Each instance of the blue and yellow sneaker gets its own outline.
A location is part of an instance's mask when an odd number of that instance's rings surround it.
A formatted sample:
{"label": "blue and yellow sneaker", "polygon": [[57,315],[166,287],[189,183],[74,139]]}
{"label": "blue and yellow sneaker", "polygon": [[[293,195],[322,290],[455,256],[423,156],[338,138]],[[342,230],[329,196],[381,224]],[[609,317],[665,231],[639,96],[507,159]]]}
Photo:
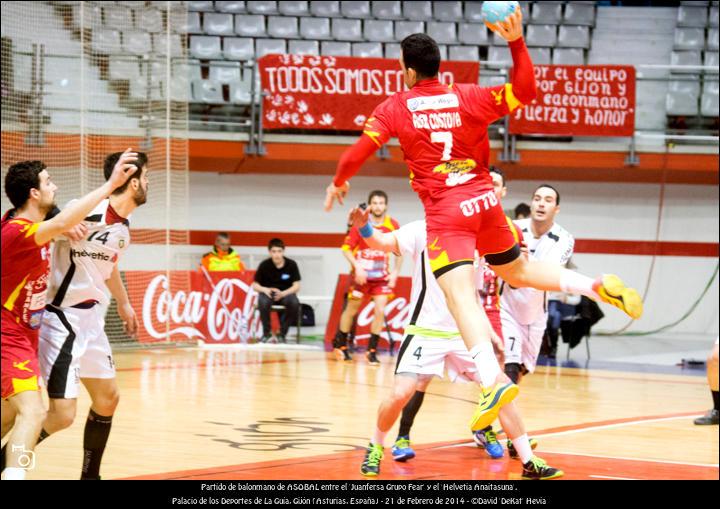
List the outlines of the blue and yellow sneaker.
{"label": "blue and yellow sneaker", "polygon": [[494,459],[501,458],[504,454],[502,445],[497,440],[496,434],[491,427],[489,427],[482,430],[475,431],[473,435],[474,440],[477,446],[484,449],[489,456]]}
{"label": "blue and yellow sneaker", "polygon": [[382,446],[370,443],[367,450],[364,460],[361,466],[361,473],[366,476],[374,477],[379,475],[380,467],[380,462],[382,459],[384,454]]}
{"label": "blue and yellow sneaker", "polygon": [[641,318],[643,311],[643,304],[642,299],[637,291],[633,288],[626,287],[624,283],[618,276],[610,274],[606,274],[597,279],[593,285],[593,290],[600,296],[602,301],[610,304],[618,308],[634,319]]}
{"label": "blue and yellow sneaker", "polygon": [[519,392],[518,386],[512,383],[499,383],[488,390],[482,389],[477,408],[475,410],[470,423],[470,427],[473,432],[484,429],[491,425],[495,420],[501,407],[515,399]]}
{"label": "blue and yellow sneaker", "polygon": [[[517,459],[519,458],[519,454],[509,438],[507,441],[507,447],[510,458]],[[533,438],[529,438],[529,442],[532,450],[535,450],[538,444],[537,440]]]}
{"label": "blue and yellow sneaker", "polygon": [[415,453],[410,444],[409,436],[398,436],[396,441],[391,450],[393,459],[398,462],[402,462],[406,461],[415,457]]}
{"label": "blue and yellow sneaker", "polygon": [[546,480],[558,478],[564,476],[564,471],[548,466],[546,462],[540,458],[534,456],[528,462],[523,465],[522,479],[529,480]]}

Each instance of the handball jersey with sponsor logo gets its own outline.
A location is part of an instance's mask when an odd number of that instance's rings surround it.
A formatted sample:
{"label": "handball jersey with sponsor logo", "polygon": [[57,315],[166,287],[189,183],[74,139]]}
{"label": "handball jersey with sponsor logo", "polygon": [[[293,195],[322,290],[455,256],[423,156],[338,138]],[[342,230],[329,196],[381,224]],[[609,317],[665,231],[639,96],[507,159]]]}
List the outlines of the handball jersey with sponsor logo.
{"label": "handball jersey with sponsor logo", "polygon": [[109,302],[105,281],[109,279],[121,255],[128,247],[130,243],[129,220],[119,216],[110,205],[109,200],[104,200],[85,218],[84,223],[88,229],[87,235],[81,241],[73,241],[63,237],[56,239],[53,249],[53,263],[48,293],[48,303],[58,307],[69,307],[88,301],[96,301],[106,306]]}
{"label": "handball jersey with sponsor logo", "polygon": [[488,172],[489,156],[488,125],[522,105],[514,96],[510,84],[487,88],[472,84],[460,84],[444,85],[434,78],[421,81],[407,91],[395,94],[378,105],[364,126],[364,133],[381,146],[394,136],[399,139],[409,171],[413,189],[417,192],[422,200],[436,197],[451,188],[468,185],[491,189],[492,182]]}
{"label": "handball jersey with sponsor logo", "polygon": [[[531,218],[516,220],[515,225],[522,235],[528,247],[530,258],[559,265],[564,267],[574,252],[574,237],[558,223],[554,223],[550,230],[538,238],[534,237],[531,227]],[[546,320],[546,292],[530,288],[512,288],[504,283],[501,293],[501,308],[507,310],[518,323],[525,325]]]}
{"label": "handball jersey with sponsor logo", "polygon": [[49,243],[40,246],[36,244],[35,235],[40,224],[22,218],[3,220],[2,225],[2,300],[3,304],[2,315],[3,327],[14,327],[18,324],[31,329],[38,329],[41,323],[42,315],[45,307],[48,282],[50,255]]}
{"label": "handball jersey with sponsor logo", "polygon": [[[367,273],[367,280],[380,280],[387,279],[389,272],[389,255],[384,252],[370,248],[360,234],[357,227],[352,227],[345,239],[342,248],[345,251],[351,252],[357,261]],[[384,233],[388,233],[399,229],[399,223],[386,214],[384,220],[381,224],[373,224],[374,228]]]}

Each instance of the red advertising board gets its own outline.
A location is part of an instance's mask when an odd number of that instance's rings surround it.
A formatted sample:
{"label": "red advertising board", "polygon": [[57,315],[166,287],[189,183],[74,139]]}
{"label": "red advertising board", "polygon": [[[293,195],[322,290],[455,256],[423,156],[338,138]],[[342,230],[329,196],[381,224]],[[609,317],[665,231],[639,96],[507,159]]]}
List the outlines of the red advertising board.
{"label": "red advertising board", "polygon": [[255,271],[235,272],[210,272],[206,274],[199,271],[174,271],[168,272],[144,271],[129,271],[124,273],[131,302],[140,322],[138,340],[142,342],[202,340],[209,344],[227,344],[242,343],[262,335],[262,327],[255,306],[257,295],[251,288]]}
{"label": "red advertising board", "polygon": [[[368,116],[386,97],[405,89],[402,73],[397,60],[388,59],[299,55],[268,55],[258,60],[262,89],[265,93],[263,108],[263,126],[267,129],[312,129],[361,130]],[[440,69],[439,80],[444,83],[478,83],[479,66],[478,62],[442,62]]]}
{"label": "red advertising board", "polygon": [[537,65],[535,71],[538,93],[536,100],[529,105],[516,111],[510,118],[510,132],[514,134],[536,134],[578,136],[632,136],[634,132],[635,118],[635,69],[631,66],[581,66]]}
{"label": "red advertising board", "polygon": [[[395,289],[395,293],[386,305],[385,310],[386,321],[389,328],[389,336],[387,330],[383,330],[379,345],[380,349],[389,349],[391,338],[396,349],[402,340],[405,326],[409,320],[410,314],[411,278],[407,277],[399,277]],[[351,279],[348,274],[341,274],[338,278],[332,306],[325,334],[325,347],[328,351],[332,350],[332,342],[338,329],[340,318],[344,305],[346,295],[350,287]],[[370,327],[373,320],[374,304],[367,296],[361,304],[360,309],[356,318],[355,341],[360,344],[366,343],[370,336]]]}

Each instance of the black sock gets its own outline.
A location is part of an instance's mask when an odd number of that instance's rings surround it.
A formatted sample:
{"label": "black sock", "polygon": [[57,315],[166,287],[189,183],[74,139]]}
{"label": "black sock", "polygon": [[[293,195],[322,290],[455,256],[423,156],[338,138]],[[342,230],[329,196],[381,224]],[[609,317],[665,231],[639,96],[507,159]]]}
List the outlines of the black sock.
{"label": "black sock", "polygon": [[349,333],[338,330],[335,337],[334,343],[334,347],[337,348],[341,348],[347,345],[347,342],[348,334]]}
{"label": "black sock", "polygon": [[86,422],[84,433],[84,455],[81,479],[95,479],[99,478],[100,465],[105,447],[107,443],[111,428],[112,420],[112,416],[100,416],[91,409]]}
{"label": "black sock", "polygon": [[1,450],[0,467],[1,465],[0,471],[4,471],[6,467],[6,453],[7,445],[3,446],[2,446]]}
{"label": "black sock", "polygon": [[40,433],[36,444],[37,445],[41,443],[43,441],[48,437],[51,435],[43,428]]}
{"label": "black sock", "polygon": [[519,383],[518,382],[520,371],[520,365],[517,363],[506,363],[504,368],[505,373],[511,380],[515,384]]}
{"label": "black sock", "polygon": [[414,419],[420,408],[424,399],[425,393],[417,390],[403,409],[398,436],[409,436],[410,430],[413,424]]}
{"label": "black sock", "polygon": [[712,407],[716,410],[720,410],[718,402],[719,396],[719,391],[711,391],[713,399],[714,407]]}
{"label": "black sock", "polygon": [[375,352],[377,349],[378,343],[380,338],[378,334],[371,334],[368,344],[368,351],[371,352]]}

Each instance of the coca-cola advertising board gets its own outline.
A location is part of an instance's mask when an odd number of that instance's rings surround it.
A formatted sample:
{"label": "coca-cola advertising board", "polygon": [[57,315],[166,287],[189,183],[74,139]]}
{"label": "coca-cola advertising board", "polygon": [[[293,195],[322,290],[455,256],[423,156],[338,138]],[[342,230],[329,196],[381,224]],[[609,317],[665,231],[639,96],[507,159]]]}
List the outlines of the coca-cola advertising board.
{"label": "coca-cola advertising board", "polygon": [[[411,311],[410,306],[411,286],[412,280],[408,277],[399,277],[394,291],[385,308],[385,316],[389,331],[383,327],[379,348],[389,350],[391,339],[395,352],[402,340],[405,327],[409,320]],[[345,299],[351,284],[351,275],[341,274],[338,278],[332,306],[325,334],[325,349],[328,351],[332,350],[332,343],[339,326],[340,317],[344,307]],[[370,298],[366,296],[363,300],[356,318],[355,337],[356,344],[365,345],[370,336],[370,329],[374,313],[374,304]]]}
{"label": "coca-cola advertising board", "polygon": [[262,327],[256,307],[257,293],[251,289],[255,271],[228,272],[174,271],[167,272],[149,271],[127,271],[125,275],[129,296],[140,322],[138,341],[143,342],[203,340],[206,344],[225,344],[246,343],[249,339],[262,336]]}

